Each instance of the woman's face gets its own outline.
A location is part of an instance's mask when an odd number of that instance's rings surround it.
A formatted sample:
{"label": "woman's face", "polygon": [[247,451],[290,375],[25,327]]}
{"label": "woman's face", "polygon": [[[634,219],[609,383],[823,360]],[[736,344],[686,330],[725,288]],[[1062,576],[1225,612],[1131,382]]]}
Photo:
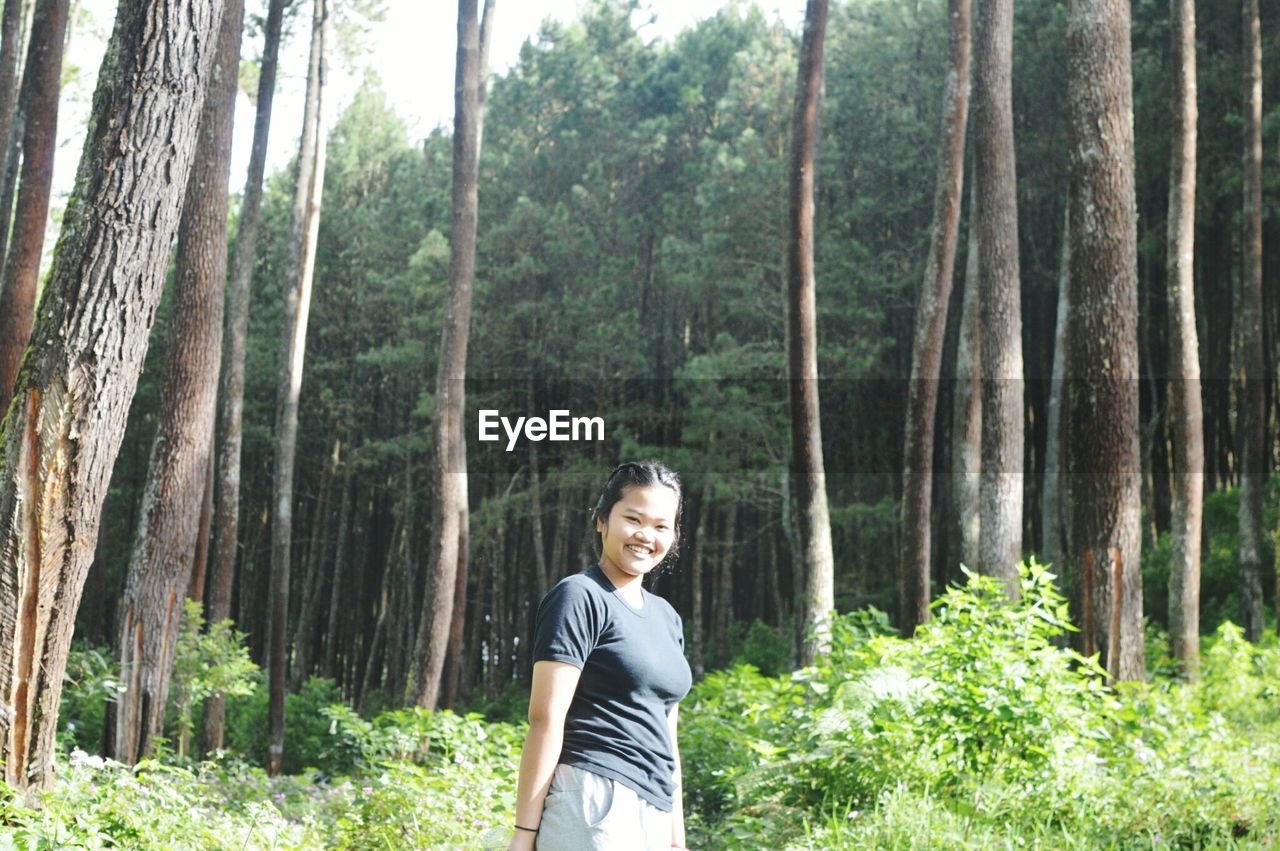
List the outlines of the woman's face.
{"label": "woman's face", "polygon": [[643,576],[660,565],[675,540],[675,523],[678,507],[678,497],[674,490],[664,485],[649,486],[631,486],[624,489],[622,496],[611,508],[607,522],[603,519],[597,519],[597,531],[601,534],[602,550],[601,561],[628,575]]}

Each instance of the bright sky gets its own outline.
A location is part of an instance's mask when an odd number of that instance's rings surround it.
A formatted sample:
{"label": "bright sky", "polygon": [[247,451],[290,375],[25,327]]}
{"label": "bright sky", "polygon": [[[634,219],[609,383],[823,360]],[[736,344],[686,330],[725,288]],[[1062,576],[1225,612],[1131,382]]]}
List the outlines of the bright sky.
{"label": "bright sky", "polygon": [[[413,138],[423,137],[434,127],[451,125],[456,34],[456,5],[450,0],[386,0],[386,20],[374,25],[367,39],[368,49],[361,68],[338,68],[327,118],[330,122],[350,101],[363,76],[363,66],[376,70],[395,110],[407,121]],[[82,149],[84,129],[97,71],[114,20],[114,0],[75,0],[78,20],[74,20],[67,62],[80,71],[67,85],[59,121],[59,150],[54,174],[55,206],[64,206]],[[311,4],[305,0],[294,0],[301,12],[290,41],[283,48],[269,144],[268,174],[284,166],[297,148],[301,121]],[[499,0],[490,59],[493,72],[502,73],[517,61],[521,44],[537,35],[540,23],[548,17],[567,22],[577,17],[586,0]],[[647,38],[667,39],[732,2],[748,5],[749,0],[647,0],[635,17],[637,26],[646,21],[640,31]],[[253,107],[242,94],[237,105],[231,187],[236,194],[242,190],[252,137]],[[804,0],[755,0],[768,14],[781,16],[791,27],[798,27],[803,18]],[[260,37],[242,46],[244,57],[258,58],[262,48]],[[247,13],[265,14],[265,0],[247,0]],[[57,233],[50,233],[46,245],[51,248]]]}

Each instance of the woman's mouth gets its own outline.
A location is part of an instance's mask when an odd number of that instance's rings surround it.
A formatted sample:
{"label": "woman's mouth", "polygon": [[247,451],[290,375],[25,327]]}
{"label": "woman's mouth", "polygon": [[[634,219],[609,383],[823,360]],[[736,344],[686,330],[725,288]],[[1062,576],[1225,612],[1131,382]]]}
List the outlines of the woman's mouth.
{"label": "woman's mouth", "polygon": [[626,548],[634,555],[644,558],[652,556],[654,552],[652,548],[634,544],[629,544]]}

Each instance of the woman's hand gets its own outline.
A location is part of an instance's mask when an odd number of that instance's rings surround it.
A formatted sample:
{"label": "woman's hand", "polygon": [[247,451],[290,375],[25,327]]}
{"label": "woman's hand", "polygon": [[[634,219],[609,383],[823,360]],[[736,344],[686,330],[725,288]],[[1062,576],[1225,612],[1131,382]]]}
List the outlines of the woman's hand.
{"label": "woman's hand", "polygon": [[535,845],[536,834],[531,832],[515,830],[515,834],[512,838],[507,851],[534,851]]}

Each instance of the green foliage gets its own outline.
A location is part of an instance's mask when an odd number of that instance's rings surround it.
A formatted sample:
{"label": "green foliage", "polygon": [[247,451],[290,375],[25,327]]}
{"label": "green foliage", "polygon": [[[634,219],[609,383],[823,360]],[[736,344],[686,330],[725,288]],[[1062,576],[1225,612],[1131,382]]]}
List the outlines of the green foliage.
{"label": "green foliage", "polygon": [[92,752],[98,750],[102,741],[107,703],[112,702],[126,689],[119,679],[118,661],[108,648],[95,647],[77,641],[73,646],[68,657],[59,712],[60,741],[66,750],[76,747]]}
{"label": "green foliage", "polygon": [[[326,777],[351,772],[358,756],[331,733],[331,720],[325,715],[328,708],[342,703],[341,693],[334,681],[322,678],[309,678],[297,693],[287,694],[285,702],[285,749],[283,757],[283,771],[293,775],[313,768]],[[259,765],[266,765],[269,742],[268,697],[267,688],[258,688],[248,695],[227,699],[226,734],[227,749]]]}
{"label": "green foliage", "polygon": [[186,598],[182,624],[177,645],[170,699],[176,709],[179,740],[179,757],[187,756],[191,732],[194,728],[193,708],[199,702],[219,694],[231,697],[244,697],[255,690],[258,667],[250,660],[244,634],[236,630],[231,619],[216,622],[206,630],[201,603]]}
{"label": "green foliage", "polygon": [[1280,743],[1275,704],[1280,671],[1275,649],[1248,646],[1235,627],[1225,627],[1205,655],[1203,685],[1168,680],[1111,690],[1096,662],[1057,645],[1067,625],[1066,605],[1045,568],[1033,563],[1022,568],[1022,601],[1008,606],[998,581],[974,575],[935,602],[933,619],[908,642],[888,634],[874,614],[837,618],[832,652],[820,665],[772,680],[745,666],[714,674],[696,687],[682,716],[684,764],[713,766],[685,771],[688,791],[708,819],[697,828],[714,847],[753,848],[763,835],[782,848],[1149,847],[1155,836],[1170,844],[1200,847],[1264,846],[1280,837],[1280,775],[1274,755]]}
{"label": "green foliage", "polygon": [[768,677],[775,677],[787,670],[791,663],[791,641],[788,636],[788,627],[774,628],[757,619],[748,624],[741,622],[734,623],[731,632],[730,641],[737,649],[732,665],[751,665]]}
{"label": "green foliage", "polygon": [[[1239,488],[1231,488],[1205,494],[1203,523],[1206,546],[1201,550],[1200,621],[1202,634],[1211,634],[1226,621],[1240,618],[1239,576]],[[1143,564],[1144,613],[1149,619],[1167,625],[1169,576],[1172,547],[1172,534],[1161,534],[1154,547],[1143,547]],[[1274,530],[1280,525],[1280,482],[1273,476],[1267,483],[1264,500],[1263,528]],[[1274,564],[1275,542],[1271,535],[1263,535],[1260,557],[1262,565]],[[1274,591],[1270,583],[1264,583],[1264,608],[1269,609]]]}

